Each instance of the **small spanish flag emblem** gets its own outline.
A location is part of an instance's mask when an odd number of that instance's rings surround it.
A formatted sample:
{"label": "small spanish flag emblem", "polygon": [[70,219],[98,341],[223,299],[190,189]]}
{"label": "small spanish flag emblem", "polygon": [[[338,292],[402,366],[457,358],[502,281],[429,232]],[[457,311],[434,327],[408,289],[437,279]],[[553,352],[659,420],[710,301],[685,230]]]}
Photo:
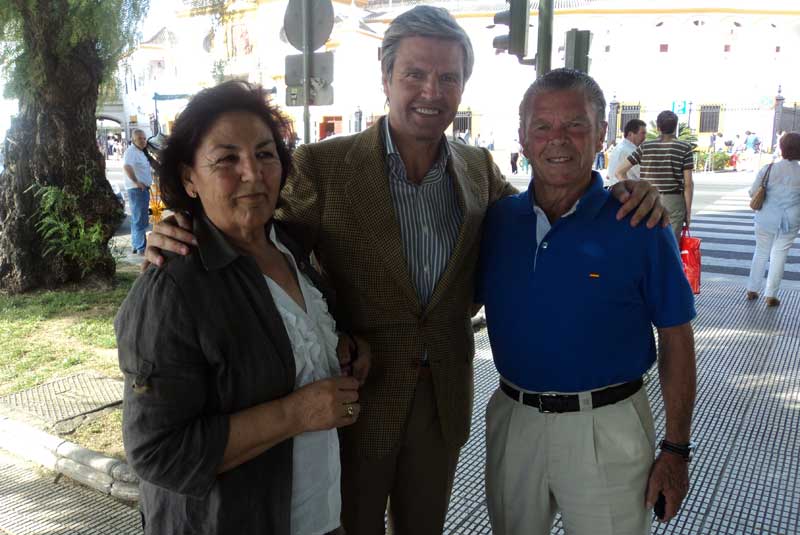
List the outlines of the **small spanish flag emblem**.
{"label": "small spanish flag emblem", "polygon": [[591,273],[590,272],[589,277],[594,279],[598,279],[600,278],[600,274],[596,273]]}

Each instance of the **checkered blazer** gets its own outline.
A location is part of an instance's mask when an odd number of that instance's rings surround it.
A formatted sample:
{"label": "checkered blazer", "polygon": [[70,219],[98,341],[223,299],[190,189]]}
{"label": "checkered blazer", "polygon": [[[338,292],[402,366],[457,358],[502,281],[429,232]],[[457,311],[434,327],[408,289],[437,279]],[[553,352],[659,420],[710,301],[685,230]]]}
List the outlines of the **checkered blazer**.
{"label": "checkered blazer", "polygon": [[421,358],[426,351],[431,365],[440,422],[445,440],[453,447],[462,447],[468,438],[473,398],[473,368],[474,344],[470,316],[482,222],[489,203],[516,190],[505,181],[488,151],[458,143],[451,144],[452,155],[447,168],[454,181],[463,218],[455,248],[426,308],[420,303],[405,260],[399,227],[390,195],[381,129],[383,119],[361,134],[300,146],[294,153],[294,168],[283,190],[277,217],[291,225],[292,231],[309,250],[313,250],[335,291],[337,303],[335,314],[340,330],[363,335],[371,345],[373,357],[372,368],[361,394],[362,411],[357,422],[342,432],[343,443],[361,456],[378,457],[391,453],[400,437],[412,403]]}

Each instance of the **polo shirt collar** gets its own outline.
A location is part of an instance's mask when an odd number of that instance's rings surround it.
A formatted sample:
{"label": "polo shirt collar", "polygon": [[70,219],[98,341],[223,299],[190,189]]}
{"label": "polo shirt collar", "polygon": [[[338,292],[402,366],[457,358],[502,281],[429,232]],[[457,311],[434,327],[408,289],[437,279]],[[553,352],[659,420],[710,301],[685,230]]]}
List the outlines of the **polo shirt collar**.
{"label": "polo shirt collar", "polygon": [[[593,220],[598,214],[608,197],[608,192],[604,189],[602,177],[597,171],[592,171],[592,177],[589,186],[573,207],[566,215],[575,213]],[[520,215],[534,215],[534,187],[535,175],[531,180],[527,190],[522,196],[524,202],[519,205]]]}

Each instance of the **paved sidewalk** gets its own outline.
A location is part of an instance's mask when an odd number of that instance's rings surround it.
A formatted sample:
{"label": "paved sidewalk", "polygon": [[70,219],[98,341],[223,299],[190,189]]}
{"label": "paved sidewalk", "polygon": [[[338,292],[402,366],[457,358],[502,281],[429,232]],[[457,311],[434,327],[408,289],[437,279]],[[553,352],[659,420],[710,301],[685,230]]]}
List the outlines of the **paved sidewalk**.
{"label": "paved sidewalk", "polygon": [[56,475],[10,455],[0,449],[0,535],[132,535],[141,533],[139,514],[136,509],[64,478],[56,479]]}
{"label": "paved sidewalk", "polygon": [[[763,301],[745,302],[742,284],[713,280],[705,282],[697,299],[698,317],[694,322],[698,361],[698,394],[693,436],[698,445],[697,456],[690,466],[692,489],[679,516],[666,526],[653,525],[653,534],[707,535],[795,535],[800,533],[800,442],[797,431],[800,427],[800,291],[781,292],[782,306],[767,310]],[[137,511],[108,496],[59,479],[0,450],[0,532],[8,535],[39,534],[118,534],[139,533]],[[497,383],[486,333],[484,329],[476,334],[476,389],[472,436],[461,456],[445,533],[463,535],[491,533],[483,497],[484,434],[484,408]],[[654,412],[657,434],[663,434],[664,416],[657,378],[655,374],[647,387]],[[552,533],[564,533],[557,520]],[[0,449],[5,446],[0,433]]]}

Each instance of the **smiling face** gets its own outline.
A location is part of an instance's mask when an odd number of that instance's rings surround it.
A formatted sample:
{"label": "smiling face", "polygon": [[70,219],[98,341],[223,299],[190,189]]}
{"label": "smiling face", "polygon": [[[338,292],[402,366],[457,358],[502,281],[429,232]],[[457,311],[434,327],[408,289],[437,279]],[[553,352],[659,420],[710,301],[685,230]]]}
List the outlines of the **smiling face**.
{"label": "smiling face", "polygon": [[407,140],[438,142],[449,124],[453,121],[459,106],[463,89],[463,69],[464,53],[460,44],[456,41],[425,37],[406,37],[400,42],[390,80],[384,73],[383,83],[384,90],[390,106],[389,119],[392,131],[400,143]]}
{"label": "smiling face", "polygon": [[526,111],[527,117],[519,131],[523,152],[532,164],[536,181],[549,187],[585,187],[589,183],[593,161],[597,152],[601,150],[607,126],[605,122],[598,122],[596,110],[581,90],[555,90],[541,93],[530,97]]}
{"label": "smiling face", "polygon": [[280,190],[282,167],[276,151],[274,136],[267,124],[260,117],[248,112],[229,112],[219,116],[209,130],[196,150],[193,168],[185,170],[184,187],[190,197],[199,197],[206,215],[220,230],[229,235],[238,235],[262,228],[273,216]]}

